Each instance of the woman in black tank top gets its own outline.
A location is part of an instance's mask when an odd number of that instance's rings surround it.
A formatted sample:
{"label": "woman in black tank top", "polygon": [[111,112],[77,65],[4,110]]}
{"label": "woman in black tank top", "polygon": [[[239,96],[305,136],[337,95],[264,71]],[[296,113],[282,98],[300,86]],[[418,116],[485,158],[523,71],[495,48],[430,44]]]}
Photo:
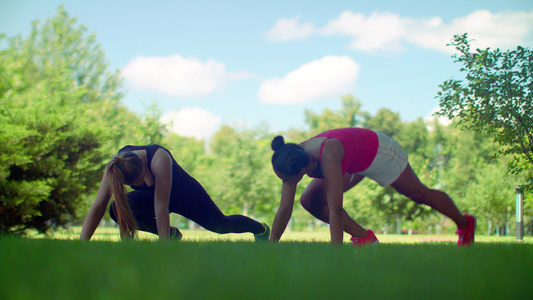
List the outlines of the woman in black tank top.
{"label": "woman in black tank top", "polygon": [[[111,197],[115,198],[109,209],[110,215],[119,225],[122,238],[134,238],[136,229],[158,234],[161,239],[182,239],[181,231],[169,225],[169,213],[177,213],[195,222],[208,230],[221,234],[250,232],[254,234],[256,241],[268,240],[270,231],[267,225],[241,215],[224,215],[212,200],[200,183],[181,168],[168,150],[159,145],[133,146],[122,147],[110,161],[107,166],[96,198],[84,222],[80,239],[90,239],[104,214]],[[124,185],[129,185],[134,190],[126,194]]]}

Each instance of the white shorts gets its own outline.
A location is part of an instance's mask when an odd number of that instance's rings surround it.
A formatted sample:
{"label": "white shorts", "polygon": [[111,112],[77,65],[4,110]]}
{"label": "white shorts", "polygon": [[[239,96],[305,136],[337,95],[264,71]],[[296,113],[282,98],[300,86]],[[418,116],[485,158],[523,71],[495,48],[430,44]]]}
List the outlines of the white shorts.
{"label": "white shorts", "polygon": [[405,169],[408,163],[408,156],[401,146],[391,138],[382,132],[376,132],[379,140],[379,147],[375,158],[369,167],[363,171],[356,174],[361,175],[372,179],[382,186],[388,186],[398,179],[400,175]]}

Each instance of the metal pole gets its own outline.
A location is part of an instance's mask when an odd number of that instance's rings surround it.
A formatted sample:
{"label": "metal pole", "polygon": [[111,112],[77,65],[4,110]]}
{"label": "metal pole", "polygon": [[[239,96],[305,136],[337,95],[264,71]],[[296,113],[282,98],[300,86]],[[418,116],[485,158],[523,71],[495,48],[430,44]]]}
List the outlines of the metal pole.
{"label": "metal pole", "polygon": [[517,187],[516,185],[516,241],[520,241],[519,242],[523,241],[524,230],[523,223],[523,199],[522,186],[518,185]]}

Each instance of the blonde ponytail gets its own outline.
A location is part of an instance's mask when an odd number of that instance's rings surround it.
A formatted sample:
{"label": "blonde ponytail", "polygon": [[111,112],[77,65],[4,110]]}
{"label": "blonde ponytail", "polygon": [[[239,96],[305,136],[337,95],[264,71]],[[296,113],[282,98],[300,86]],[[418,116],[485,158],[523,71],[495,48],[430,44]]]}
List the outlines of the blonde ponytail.
{"label": "blonde ponytail", "polygon": [[132,152],[124,152],[113,157],[108,164],[106,170],[111,194],[115,201],[115,206],[121,237],[123,239],[131,239],[135,237],[137,226],[127,199],[125,184],[131,184],[141,173],[143,169],[143,164],[139,156]]}

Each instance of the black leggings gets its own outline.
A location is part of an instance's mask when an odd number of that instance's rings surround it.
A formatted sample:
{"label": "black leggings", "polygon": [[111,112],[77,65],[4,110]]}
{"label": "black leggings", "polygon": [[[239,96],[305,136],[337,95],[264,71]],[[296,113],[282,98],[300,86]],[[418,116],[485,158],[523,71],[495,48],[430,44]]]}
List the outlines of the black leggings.
{"label": "black leggings", "polygon": [[[194,178],[190,177],[186,185],[181,185],[176,194],[172,191],[169,206],[170,212],[179,214],[198,224],[207,230],[221,234],[230,233],[239,233],[250,232],[256,234],[264,232],[263,226],[258,222],[245,216],[239,215],[234,215],[228,216],[224,215],[212,200],[205,190]],[[128,201],[139,230],[158,234],[155,216],[154,203],[154,192],[149,190],[135,190],[127,194]],[[112,219],[117,223],[117,217],[115,211],[115,203],[113,202],[110,207],[109,212]]]}

